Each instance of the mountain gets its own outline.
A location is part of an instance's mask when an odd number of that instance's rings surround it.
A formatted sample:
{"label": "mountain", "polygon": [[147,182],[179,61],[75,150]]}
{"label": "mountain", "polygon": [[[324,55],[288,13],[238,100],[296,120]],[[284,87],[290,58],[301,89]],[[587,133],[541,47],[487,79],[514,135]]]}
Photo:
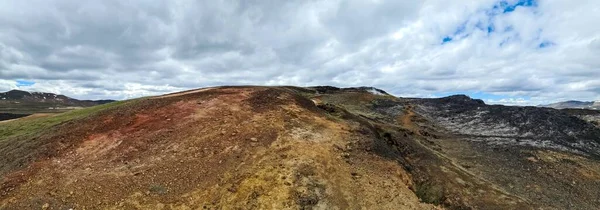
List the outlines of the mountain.
{"label": "mountain", "polygon": [[563,101],[565,102],[561,102],[545,105],[541,105],[539,106],[560,109],[565,109],[569,108],[574,109],[600,109],[600,102],[596,102],[590,101],[591,102],[575,101]]}
{"label": "mountain", "polygon": [[46,117],[20,119],[2,123],[0,127],[0,209],[91,209],[402,209],[596,209],[600,204],[600,149],[600,128],[576,115],[590,115],[547,108],[487,105],[482,101],[460,95],[434,99],[398,98],[376,88],[300,87],[227,86],[207,88],[105,104]]}
{"label": "mountain", "polygon": [[35,92],[30,92],[18,90],[11,90],[11,91],[0,93],[0,100],[4,101],[19,102],[41,103],[45,103],[61,105],[84,106],[89,106],[102,104],[114,102],[114,100],[79,100],[68,97],[63,95],[59,95],[51,93]]}
{"label": "mountain", "polygon": [[100,100],[96,101],[92,100],[78,100],[63,95],[59,95],[51,93],[34,92],[30,92],[18,90],[11,90],[11,91],[0,93],[0,113],[9,114],[25,115],[37,113],[51,113],[62,112],[77,108],[88,107],[108,103],[114,102],[114,100]]}

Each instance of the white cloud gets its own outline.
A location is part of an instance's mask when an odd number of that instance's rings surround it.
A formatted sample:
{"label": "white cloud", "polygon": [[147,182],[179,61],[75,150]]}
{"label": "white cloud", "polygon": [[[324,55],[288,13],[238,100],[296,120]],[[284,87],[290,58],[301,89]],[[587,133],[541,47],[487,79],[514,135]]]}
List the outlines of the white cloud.
{"label": "white cloud", "polygon": [[532,105],[529,103],[531,103],[530,101],[523,98],[505,98],[503,99],[491,99],[485,100],[485,103],[488,104],[501,104],[506,105],[521,106]]}
{"label": "white cloud", "polygon": [[[0,2],[0,91],[15,88],[15,79],[34,80],[36,85],[23,88],[40,91],[58,92],[80,98],[128,98],[207,86],[229,84],[374,86],[400,96],[429,96],[444,92],[479,92],[507,96],[496,103],[516,104],[536,104],[568,99],[589,100],[599,99],[600,89],[600,25],[595,23],[600,17],[600,5],[591,0],[583,0],[576,3],[560,0],[537,0],[534,6],[516,6],[512,12],[504,13],[499,1],[493,0],[448,2],[440,0],[414,1],[341,1],[189,1],[130,2],[126,1],[72,1]],[[525,1],[509,0],[506,4],[514,5]],[[444,37],[452,40],[443,44]]]}

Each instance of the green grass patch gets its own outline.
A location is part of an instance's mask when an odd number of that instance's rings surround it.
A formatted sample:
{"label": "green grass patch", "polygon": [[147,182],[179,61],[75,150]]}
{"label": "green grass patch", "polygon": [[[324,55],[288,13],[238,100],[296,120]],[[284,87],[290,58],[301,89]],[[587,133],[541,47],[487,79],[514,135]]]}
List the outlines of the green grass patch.
{"label": "green grass patch", "polygon": [[121,101],[100,105],[82,109],[74,110],[52,116],[46,117],[27,119],[19,119],[9,122],[0,123],[0,141],[3,141],[11,137],[25,135],[30,135],[59,124],[71,120],[80,119],[97,113],[101,111],[105,110],[122,105],[128,103],[132,102],[134,100],[130,100],[126,101]]}
{"label": "green grass patch", "polygon": [[442,203],[445,199],[443,187],[429,182],[426,182],[422,183],[417,183],[415,193],[423,202],[438,205],[442,204]]}

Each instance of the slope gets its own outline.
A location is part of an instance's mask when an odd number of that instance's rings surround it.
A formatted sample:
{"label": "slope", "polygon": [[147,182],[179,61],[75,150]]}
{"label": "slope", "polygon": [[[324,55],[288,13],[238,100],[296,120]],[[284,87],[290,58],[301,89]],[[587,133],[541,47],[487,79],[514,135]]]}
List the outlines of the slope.
{"label": "slope", "polygon": [[[214,87],[108,104],[48,117],[21,119],[0,124],[0,156],[2,184],[0,190],[0,208],[13,209],[47,208],[54,209],[386,209],[591,209],[599,205],[600,165],[594,149],[581,146],[597,144],[597,127],[575,117],[553,109],[491,106],[464,96],[457,96],[439,99],[401,99],[375,88],[340,88],[320,86],[307,88],[295,87]],[[535,123],[537,127],[522,126],[529,122]]]}
{"label": "slope", "polygon": [[409,175],[397,162],[356,147],[374,140],[372,134],[358,132],[362,126],[329,115],[308,99],[287,88],[245,87],[219,87],[192,91],[152,98],[146,98],[98,107],[63,114],[30,122],[18,120],[1,125],[19,128],[28,125],[39,125],[32,128],[1,134],[2,183],[0,208],[13,209],[45,208],[52,209],[94,209],[98,208],[119,209],[196,209],[200,208],[239,209],[257,208],[280,209],[344,209],[361,206],[369,208],[392,209],[400,207],[406,209],[433,209],[438,207],[422,203],[410,189],[414,183]]}

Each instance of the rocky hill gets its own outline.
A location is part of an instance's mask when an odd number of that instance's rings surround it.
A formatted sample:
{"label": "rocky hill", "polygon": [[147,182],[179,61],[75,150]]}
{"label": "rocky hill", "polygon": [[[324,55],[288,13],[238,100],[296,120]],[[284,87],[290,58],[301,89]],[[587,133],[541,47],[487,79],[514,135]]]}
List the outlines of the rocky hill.
{"label": "rocky hill", "polygon": [[600,126],[600,110],[580,109],[563,109],[560,111],[562,111],[573,116],[575,116],[592,124],[596,126]]}
{"label": "rocky hill", "polygon": [[516,145],[559,149],[583,154],[600,156],[600,130],[588,122],[555,109],[532,107],[524,107],[493,105],[486,105],[480,100],[472,99],[466,96],[453,96],[444,98],[415,100],[417,107],[416,111],[442,127],[454,133],[494,145],[501,145],[506,144],[510,146]]}
{"label": "rocky hill", "polygon": [[598,127],[571,114],[548,108],[491,106],[464,96],[455,96],[438,99],[399,99],[375,88],[340,88],[321,86],[317,87],[214,87],[107,104],[46,117],[26,118],[0,124],[0,209],[343,209],[593,209],[600,205],[600,164],[598,156]]}
{"label": "rocky hill", "polygon": [[17,116],[28,115],[36,113],[58,113],[74,109],[93,106],[103,104],[114,102],[114,100],[78,100],[63,95],[59,95],[51,93],[34,92],[30,92],[18,90],[11,90],[11,91],[0,93],[0,113],[6,116]]}

